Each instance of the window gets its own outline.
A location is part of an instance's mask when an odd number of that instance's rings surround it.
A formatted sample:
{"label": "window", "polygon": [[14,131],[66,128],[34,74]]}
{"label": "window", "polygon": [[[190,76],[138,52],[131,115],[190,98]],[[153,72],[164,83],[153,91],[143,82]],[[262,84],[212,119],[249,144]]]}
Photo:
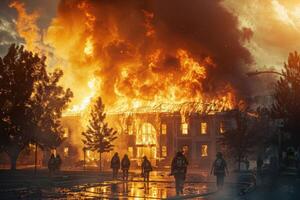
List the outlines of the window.
{"label": "window", "polygon": [[188,133],[188,124],[187,123],[183,123],[182,126],[182,133],[183,135],[187,135]]}
{"label": "window", "polygon": [[183,153],[186,155],[187,155],[189,149],[187,145],[184,145],[182,148]]}
{"label": "window", "polygon": [[208,145],[201,145],[201,157],[207,157],[208,155]]}
{"label": "window", "polygon": [[167,157],[167,147],[166,146],[162,146],[162,157]]}
{"label": "window", "polygon": [[69,134],[69,129],[68,128],[64,128],[64,131],[63,138],[68,138]]}
{"label": "window", "polygon": [[225,133],[226,129],[225,128],[225,123],[226,122],[222,121],[220,123],[220,131],[219,129],[220,134],[221,134]]}
{"label": "window", "polygon": [[156,147],[154,146],[155,147],[151,147],[151,158],[156,158],[157,157],[156,154]]}
{"label": "window", "polygon": [[136,139],[136,144],[139,145],[156,145],[157,141],[156,140],[156,136],[157,134],[155,129],[153,125],[149,123],[143,123],[141,129],[137,132]]}
{"label": "window", "polygon": [[132,125],[128,125],[128,133],[129,135],[133,135],[134,129],[133,125],[131,124]]}
{"label": "window", "polygon": [[162,135],[166,135],[167,133],[167,125],[166,124],[162,124],[161,129],[162,127],[161,133]]}
{"label": "window", "polygon": [[69,153],[69,148],[68,147],[64,147],[64,156],[67,157]]}
{"label": "window", "polygon": [[128,147],[128,154],[129,158],[132,158],[133,156],[133,147]]}
{"label": "window", "polygon": [[205,122],[201,122],[200,127],[201,125],[200,129],[201,128],[200,132],[201,130],[201,134],[207,134],[207,123]]}
{"label": "window", "polygon": [[140,158],[144,156],[143,147],[137,147],[137,157]]}

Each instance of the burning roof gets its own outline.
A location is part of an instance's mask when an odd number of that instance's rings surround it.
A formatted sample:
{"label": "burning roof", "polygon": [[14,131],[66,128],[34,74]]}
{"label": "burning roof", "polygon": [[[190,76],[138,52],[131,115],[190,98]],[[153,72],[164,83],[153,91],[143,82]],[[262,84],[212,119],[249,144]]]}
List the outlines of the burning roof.
{"label": "burning roof", "polygon": [[[235,106],[236,96],[248,89],[242,75],[244,65],[252,62],[251,55],[243,45],[243,31],[238,29],[237,18],[224,8],[218,0],[191,1],[187,3],[179,0],[154,1],[142,0],[115,0],[111,1],[103,0],[96,1],[90,0],[75,0],[71,1],[61,0],[58,5],[57,14],[41,38],[41,32],[34,24],[40,14],[36,11],[31,14],[26,12],[25,5],[17,2],[12,3],[11,6],[17,9],[19,14],[17,23],[19,32],[26,42],[26,46],[32,50],[47,54],[49,65],[63,69],[64,73],[63,84],[73,90],[75,97],[72,105],[66,113],[72,113],[83,112],[91,103],[94,97],[101,95],[109,113],[127,112],[203,112],[207,113],[231,109]],[[27,34],[33,30],[35,34]],[[28,29],[23,26],[32,27]]]}

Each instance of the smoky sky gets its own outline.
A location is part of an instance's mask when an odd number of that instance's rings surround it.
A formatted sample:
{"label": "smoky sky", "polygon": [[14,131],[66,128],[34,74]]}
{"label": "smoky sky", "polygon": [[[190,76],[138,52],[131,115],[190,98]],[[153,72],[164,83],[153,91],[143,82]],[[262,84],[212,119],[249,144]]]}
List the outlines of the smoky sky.
{"label": "smoky sky", "polygon": [[[251,41],[252,33],[250,29],[239,29],[238,18],[222,6],[223,0],[191,0],[187,1],[181,0],[76,0],[34,1],[24,0],[26,10],[30,13],[37,10],[40,14],[38,25],[42,31],[47,29],[62,31],[61,34],[55,35],[50,43],[57,43],[56,48],[63,48],[64,39],[71,39],[73,35],[81,35],[77,37],[83,41],[92,34],[94,45],[94,52],[93,59],[101,61],[102,65],[95,70],[97,75],[101,76],[103,84],[102,93],[108,95],[110,101],[114,101],[114,97],[107,94],[114,94],[116,86],[121,89],[124,95],[132,97],[136,90],[142,91],[135,95],[154,95],[166,87],[173,82],[163,83],[169,77],[174,77],[168,80],[176,80],[184,71],[180,71],[180,61],[175,52],[179,49],[187,50],[193,59],[201,63],[206,63],[206,77],[204,81],[201,76],[191,83],[174,83],[184,88],[189,87],[188,94],[193,95],[200,93],[205,93],[213,95],[230,84],[239,95],[249,94],[250,85],[245,73],[253,62],[250,52],[244,47],[244,43]],[[84,33],[74,26],[85,26],[88,20],[84,18],[84,3],[89,13],[96,17]],[[156,65],[149,68],[149,56],[157,49],[162,49],[160,57]],[[16,12],[13,8],[8,11],[7,4],[11,1],[5,0],[5,3],[0,6],[0,10],[5,10],[7,18],[16,18]],[[130,66],[128,79],[120,80],[120,76],[123,66],[129,63],[135,63],[134,67]],[[80,58],[78,49],[82,48],[82,44],[74,46],[72,58]],[[81,77],[85,74],[83,68],[74,68],[74,73]],[[145,80],[155,75],[160,78],[146,85]],[[207,58],[211,58],[214,64],[206,62]],[[117,35],[118,40],[111,39]],[[136,88],[137,82],[141,84]],[[150,35],[144,35],[148,31]]]}
{"label": "smoky sky", "polygon": [[[9,46],[13,43],[24,44],[24,39],[19,37],[16,32],[16,26],[15,21],[17,18],[17,11],[9,6],[14,0],[1,0],[0,5],[0,56],[5,55]],[[52,19],[55,15],[57,6],[59,0],[50,0],[52,1],[44,0],[21,0],[17,2],[25,3],[24,4],[28,13],[37,12],[39,13],[39,17],[37,22],[42,34],[42,31],[46,29],[49,25]]]}
{"label": "smoky sky", "polygon": [[[252,39],[249,36],[245,41],[245,29],[238,30],[238,18],[223,7],[220,0],[192,0],[188,1],[180,0],[153,0],[149,1],[141,0],[90,0],[93,14],[97,16],[95,24],[95,33],[100,36],[110,33],[103,30],[107,30],[110,25],[105,22],[112,18],[117,24],[118,31],[124,40],[124,44],[108,48],[102,48],[101,41],[98,50],[99,56],[103,57],[103,54],[108,54],[111,60],[107,65],[107,71],[117,66],[113,60],[120,60],[120,55],[115,52],[119,52],[122,48],[125,52],[130,51],[130,46],[138,47],[138,51],[145,56],[154,48],[158,46],[165,50],[164,60],[159,63],[165,63],[152,70],[163,71],[171,71],[176,68],[176,60],[173,55],[174,49],[182,48],[187,49],[196,59],[200,60],[208,56],[213,59],[218,67],[207,67],[208,77],[202,84],[203,90],[209,92],[217,90],[217,87],[223,87],[226,83],[230,83],[241,95],[244,92],[249,92],[249,84],[245,74],[248,67],[253,61],[251,55],[243,43]],[[144,12],[153,13],[153,19],[151,19],[151,25],[155,31],[155,38],[144,38]]]}

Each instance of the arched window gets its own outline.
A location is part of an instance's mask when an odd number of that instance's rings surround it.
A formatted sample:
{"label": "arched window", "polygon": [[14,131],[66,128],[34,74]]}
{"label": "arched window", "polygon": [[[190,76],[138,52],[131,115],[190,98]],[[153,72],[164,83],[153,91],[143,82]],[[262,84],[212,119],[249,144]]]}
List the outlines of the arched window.
{"label": "arched window", "polygon": [[143,123],[140,129],[137,134],[136,139],[136,144],[139,145],[156,145],[157,141],[156,140],[156,131],[152,124],[148,123]]}

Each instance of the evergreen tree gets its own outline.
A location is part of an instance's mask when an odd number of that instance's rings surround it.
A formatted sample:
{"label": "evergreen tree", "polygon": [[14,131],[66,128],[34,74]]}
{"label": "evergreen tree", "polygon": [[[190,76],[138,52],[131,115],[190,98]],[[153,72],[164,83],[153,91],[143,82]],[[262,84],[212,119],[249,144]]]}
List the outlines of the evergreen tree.
{"label": "evergreen tree", "polygon": [[292,53],[289,53],[288,62],[284,64],[284,68],[282,71],[282,76],[277,82],[275,87],[274,102],[272,106],[272,112],[274,117],[277,118],[283,119],[284,125],[283,129],[287,132],[291,134],[291,142],[295,145],[300,145],[300,135],[299,133],[300,129],[300,125],[299,121],[300,117],[300,55],[296,52]]}
{"label": "evergreen tree", "polygon": [[106,114],[104,112],[104,105],[102,102],[102,100],[100,96],[96,101],[94,106],[91,111],[90,116],[91,118],[87,127],[87,130],[82,133],[84,137],[83,142],[87,150],[96,151],[99,153],[99,162],[100,172],[101,170],[101,154],[105,152],[109,152],[113,150],[114,145],[112,143],[117,137],[117,133],[113,128],[109,128],[107,123],[105,121]]}

